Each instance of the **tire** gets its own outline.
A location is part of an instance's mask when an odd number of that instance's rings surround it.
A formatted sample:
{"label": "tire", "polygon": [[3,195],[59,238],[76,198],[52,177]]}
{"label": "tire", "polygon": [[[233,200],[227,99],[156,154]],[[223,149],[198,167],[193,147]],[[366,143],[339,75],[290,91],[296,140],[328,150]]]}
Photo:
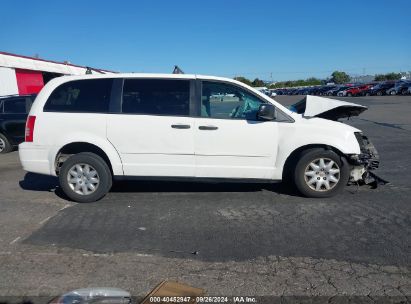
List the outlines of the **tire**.
{"label": "tire", "polygon": [[[333,151],[319,148],[305,150],[300,156],[295,167],[293,179],[296,187],[299,192],[306,197],[321,198],[331,197],[341,192],[348,183],[349,175],[349,167],[347,161]],[[321,158],[326,166],[322,168]],[[312,165],[318,165],[316,170]],[[310,172],[310,176],[306,174]],[[330,180],[332,176],[334,180]],[[327,191],[327,183],[329,188]],[[327,165],[332,166],[327,168]]]}
{"label": "tire", "polygon": [[394,91],[390,91],[390,95],[396,95],[396,92]]}
{"label": "tire", "polygon": [[8,140],[4,135],[0,133],[0,154],[5,154],[11,152],[13,149],[13,147]]}
{"label": "tire", "polygon": [[347,93],[348,98],[349,97],[352,97],[353,96],[352,93]]}
{"label": "tire", "polygon": [[381,91],[379,91],[375,94],[378,96],[382,96],[383,95]]}
{"label": "tire", "polygon": [[[81,203],[86,203],[98,201],[108,193],[112,185],[112,174],[106,162],[99,156],[93,153],[87,152],[83,152],[69,157],[62,165],[59,175],[59,180],[60,186],[65,194],[73,201]],[[73,182],[69,182],[71,178]],[[93,191],[93,185],[95,189]]]}
{"label": "tire", "polygon": [[364,96],[368,96],[372,95],[368,92],[364,94],[366,95]]}

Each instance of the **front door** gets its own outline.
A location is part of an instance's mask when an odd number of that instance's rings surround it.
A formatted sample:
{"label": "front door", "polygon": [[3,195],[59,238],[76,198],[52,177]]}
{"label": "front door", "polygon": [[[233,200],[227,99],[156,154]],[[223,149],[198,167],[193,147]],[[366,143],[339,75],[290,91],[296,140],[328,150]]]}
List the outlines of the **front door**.
{"label": "front door", "polygon": [[123,165],[124,175],[129,176],[194,176],[194,118],[190,118],[190,80],[150,79],[143,79],[133,78],[124,80],[122,103],[122,113],[108,115],[107,128],[107,135],[109,140],[119,152]]}
{"label": "front door", "polygon": [[203,81],[201,91],[201,112],[200,117],[196,119],[195,136],[195,148],[196,176],[203,177],[272,179],[274,173],[278,139],[278,127],[276,121],[257,121],[257,112],[261,103],[265,102],[255,95],[236,85],[222,82]]}

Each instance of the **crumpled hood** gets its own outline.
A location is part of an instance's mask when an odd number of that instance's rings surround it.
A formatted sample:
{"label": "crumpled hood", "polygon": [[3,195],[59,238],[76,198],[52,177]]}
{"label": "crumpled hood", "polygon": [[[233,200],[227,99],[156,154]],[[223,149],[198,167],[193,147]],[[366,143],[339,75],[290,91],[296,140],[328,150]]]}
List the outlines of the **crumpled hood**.
{"label": "crumpled hood", "polygon": [[361,113],[367,109],[367,107],[357,104],[334,99],[322,97],[308,95],[300,101],[294,104],[290,108],[290,110],[299,114],[301,114],[305,117],[318,117],[332,120],[336,120],[348,117],[357,116]]}

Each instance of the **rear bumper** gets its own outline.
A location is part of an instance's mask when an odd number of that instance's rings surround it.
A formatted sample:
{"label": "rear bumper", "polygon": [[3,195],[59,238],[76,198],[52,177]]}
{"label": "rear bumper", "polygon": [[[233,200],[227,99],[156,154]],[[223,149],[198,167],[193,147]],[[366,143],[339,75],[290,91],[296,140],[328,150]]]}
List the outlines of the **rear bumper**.
{"label": "rear bumper", "polygon": [[43,174],[50,175],[54,175],[51,169],[52,167],[50,163],[49,156],[49,147],[39,146],[34,145],[31,143],[24,142],[19,145],[19,155],[20,161],[25,171]]}

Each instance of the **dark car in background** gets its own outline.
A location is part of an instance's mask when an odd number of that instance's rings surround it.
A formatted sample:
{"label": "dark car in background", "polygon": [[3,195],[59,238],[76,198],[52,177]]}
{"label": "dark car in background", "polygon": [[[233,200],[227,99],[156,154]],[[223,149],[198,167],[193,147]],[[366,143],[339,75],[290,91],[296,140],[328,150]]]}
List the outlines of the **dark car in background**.
{"label": "dark car in background", "polygon": [[407,86],[402,89],[401,94],[403,95],[407,95],[411,94],[411,82],[407,84]]}
{"label": "dark car in background", "polygon": [[384,83],[380,83],[374,86],[370,89],[366,90],[363,91],[362,95],[366,96],[375,95],[379,96],[386,95],[387,90],[388,90],[395,86],[395,82],[382,82]]}
{"label": "dark car in background", "polygon": [[406,95],[408,89],[411,85],[411,82],[407,81],[397,81],[394,86],[386,91],[386,94],[389,95]]}
{"label": "dark car in background", "polygon": [[19,95],[14,96],[8,96],[0,97],[0,153],[7,153],[13,150],[13,148],[24,141],[25,133],[25,125],[28,114],[36,95]]}
{"label": "dark car in background", "polygon": [[311,88],[309,87],[304,87],[306,88],[301,88],[299,91],[299,95],[309,95],[310,91]]}
{"label": "dark car in background", "polygon": [[312,95],[319,95],[319,93],[322,87],[318,86],[314,87],[313,86],[310,90],[309,94]]}
{"label": "dark car in background", "polygon": [[288,91],[290,90],[287,89],[277,89],[276,91],[277,95],[288,95]]}
{"label": "dark car in background", "polygon": [[335,88],[337,86],[333,86],[327,85],[328,86],[323,86],[317,89],[317,95],[323,96],[327,96],[327,92],[330,90]]}
{"label": "dark car in background", "polygon": [[274,90],[277,95],[307,95],[330,96],[350,97],[354,96],[387,95],[405,95],[410,94],[411,80],[399,80],[395,81],[389,80],[389,81],[362,83],[332,84],[312,86],[283,88]]}

